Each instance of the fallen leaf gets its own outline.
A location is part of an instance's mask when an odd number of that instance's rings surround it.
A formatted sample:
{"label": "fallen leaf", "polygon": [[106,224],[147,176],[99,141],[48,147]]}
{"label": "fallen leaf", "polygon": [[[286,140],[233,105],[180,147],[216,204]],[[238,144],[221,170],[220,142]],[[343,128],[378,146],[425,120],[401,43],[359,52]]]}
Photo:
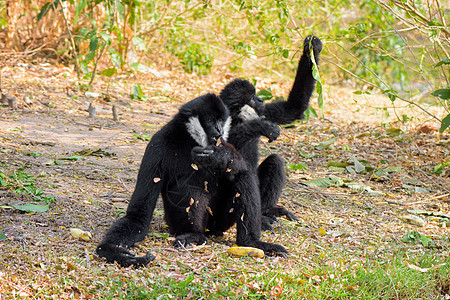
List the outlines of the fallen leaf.
{"label": "fallen leaf", "polygon": [[329,140],[319,143],[315,148],[320,151],[327,149],[329,149],[333,150],[333,144],[338,140],[336,139],[338,138],[334,137]]}
{"label": "fallen leaf", "polygon": [[318,231],[319,231],[319,235],[322,236],[323,236],[327,234],[326,230],[322,227],[320,227]]}
{"label": "fallen leaf", "polygon": [[67,262],[67,271],[69,272],[73,270],[76,270],[75,266],[73,264],[69,262]]}
{"label": "fallen leaf", "polygon": [[213,213],[210,207],[208,206],[206,206],[206,208],[210,215],[213,216]]}
{"label": "fallen leaf", "polygon": [[49,205],[42,205],[32,204],[18,205],[14,204],[13,207],[16,209],[27,212],[32,213],[40,213],[45,212],[49,209]]}
{"label": "fallen leaf", "polygon": [[344,183],[343,179],[340,178],[335,176],[331,176],[323,178],[319,178],[312,180],[311,180],[305,183],[307,186],[316,187],[327,188],[331,186],[340,186],[344,185]]}

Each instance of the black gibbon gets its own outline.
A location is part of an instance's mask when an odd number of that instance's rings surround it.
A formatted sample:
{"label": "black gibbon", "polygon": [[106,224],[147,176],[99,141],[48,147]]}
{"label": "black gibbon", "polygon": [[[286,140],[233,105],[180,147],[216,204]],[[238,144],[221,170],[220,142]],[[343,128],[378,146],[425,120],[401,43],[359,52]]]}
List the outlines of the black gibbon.
{"label": "black gibbon", "polygon": [[259,166],[259,141],[261,136],[265,136],[271,141],[277,138],[281,132],[278,124],[287,124],[304,117],[304,112],[309,108],[309,102],[315,87],[316,81],[313,77],[312,70],[313,64],[310,57],[310,44],[313,50],[316,62],[319,63],[319,55],[322,49],[322,42],[316,36],[308,36],[304,41],[304,49],[299,61],[295,80],[287,100],[264,104],[262,100],[255,95],[255,87],[248,80],[236,79],[226,85],[220,93],[220,97],[230,111],[232,122],[230,133],[227,141],[233,145],[247,163],[250,170],[257,174],[258,184],[261,198],[262,220],[262,230],[272,230],[271,224],[276,221],[276,217],[285,216],[291,220],[297,220],[294,214],[283,207],[276,206],[286,180],[284,163],[281,157],[275,154],[269,155]]}
{"label": "black gibbon", "polygon": [[[149,251],[145,256],[138,256],[128,250],[136,243],[143,240],[148,233],[152,217],[158,197],[161,193],[165,214],[165,219],[171,234],[175,236],[175,245],[201,244],[206,241],[205,232],[209,219],[214,217],[209,213],[216,207],[214,202],[218,200],[218,180],[225,181],[224,175],[210,173],[210,168],[193,168],[192,150],[196,147],[205,148],[227,139],[231,123],[228,110],[220,99],[215,94],[208,94],[199,97],[183,105],[170,122],[154,134],[145,151],[138,174],[137,182],[125,215],[113,223],[98,246],[97,254],[110,262],[116,262],[124,267],[146,265],[155,258]],[[241,191],[244,200],[239,202],[239,210],[245,212],[243,220],[252,219],[250,223],[243,222],[246,231],[239,230],[240,234],[237,239],[238,244],[255,246],[271,252],[285,252],[284,247],[274,244],[264,243],[259,240],[260,231],[257,219],[261,219],[260,200],[257,186],[252,178],[246,179],[243,175],[241,180],[228,180],[227,184],[232,189]],[[238,174],[245,174],[245,168],[241,168]],[[236,214],[231,214],[228,218],[234,218]],[[217,216],[224,215],[217,211]],[[249,236],[243,236],[242,232]]]}

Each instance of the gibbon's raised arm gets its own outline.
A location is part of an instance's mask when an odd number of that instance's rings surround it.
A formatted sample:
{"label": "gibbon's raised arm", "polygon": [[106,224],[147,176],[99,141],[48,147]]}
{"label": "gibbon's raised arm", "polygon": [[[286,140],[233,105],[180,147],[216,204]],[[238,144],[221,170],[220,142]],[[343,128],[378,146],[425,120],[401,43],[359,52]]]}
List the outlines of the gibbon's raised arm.
{"label": "gibbon's raised arm", "polygon": [[291,90],[288,97],[287,101],[272,102],[265,105],[264,116],[271,121],[280,124],[287,124],[300,119],[304,119],[304,112],[308,109],[310,99],[314,91],[316,80],[313,78],[312,71],[313,64],[310,57],[310,52],[309,43],[313,47],[314,55],[317,65],[319,62],[319,55],[322,49],[322,43],[319,38],[312,36],[308,36],[304,42],[304,49],[301,57],[299,61],[296,76]]}

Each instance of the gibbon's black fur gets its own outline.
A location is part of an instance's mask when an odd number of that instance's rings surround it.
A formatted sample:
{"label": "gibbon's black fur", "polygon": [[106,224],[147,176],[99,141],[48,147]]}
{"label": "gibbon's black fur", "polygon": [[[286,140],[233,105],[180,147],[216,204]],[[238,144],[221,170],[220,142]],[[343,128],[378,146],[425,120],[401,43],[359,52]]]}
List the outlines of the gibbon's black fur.
{"label": "gibbon's black fur", "polygon": [[232,124],[228,142],[234,145],[236,149],[247,163],[250,170],[256,173],[261,197],[262,225],[262,230],[271,230],[271,224],[279,217],[284,215],[291,220],[297,220],[294,214],[283,207],[278,207],[277,203],[286,180],[284,163],[281,157],[275,154],[269,155],[258,167],[259,159],[259,141],[261,136],[266,136],[271,141],[276,139],[280,133],[280,127],[276,124],[287,124],[304,117],[304,112],[309,108],[309,102],[315,87],[316,81],[313,77],[312,72],[313,64],[310,57],[310,43],[313,49],[315,61],[319,63],[319,55],[322,49],[322,44],[319,38],[313,36],[309,36],[305,39],[303,52],[298,64],[297,72],[292,88],[286,101],[273,102],[264,105],[263,101],[255,95],[255,87],[248,80],[236,79],[226,85],[219,96],[231,112]]}
{"label": "gibbon's black fur", "polygon": [[[259,192],[254,176],[249,176],[245,162],[237,156],[231,156],[230,148],[226,148],[228,154],[222,157],[213,154],[223,153],[207,147],[226,140],[231,123],[228,110],[220,99],[215,94],[207,94],[191,101],[182,106],[176,116],[153,136],[146,149],[140,166],[136,186],[127,209],[126,215],[114,222],[97,248],[97,254],[101,257],[105,257],[108,262],[118,262],[122,267],[146,265],[155,258],[150,252],[143,256],[137,256],[128,250],[136,243],[143,240],[148,233],[152,217],[159,194],[162,196],[166,223],[168,224],[170,233],[175,236],[175,246],[186,246],[192,243],[201,244],[206,242],[205,230],[209,224],[221,224],[221,228],[229,229],[229,224],[238,223],[237,244],[259,247],[267,252],[287,252],[282,246],[259,241],[261,214]],[[224,197],[232,203],[231,191],[237,191],[233,195],[240,199],[235,201],[236,214],[220,210],[229,208],[219,203]],[[210,167],[192,168],[194,146],[202,149],[198,156],[199,163],[217,159],[215,163],[207,162]],[[230,165],[224,170],[220,167],[226,163]],[[242,222],[237,219],[237,213],[241,213]],[[222,186],[229,189],[226,193],[222,193]],[[211,220],[216,217],[221,221],[216,222]],[[237,197],[238,190],[242,196]],[[228,175],[228,168],[232,170]]]}
{"label": "gibbon's black fur", "polygon": [[261,203],[257,179],[254,175],[253,171],[249,169],[246,162],[233,146],[221,140],[219,145],[213,145],[206,147],[195,147],[192,152],[193,161],[201,168],[210,173],[210,183],[217,179],[216,185],[217,189],[216,198],[211,201],[208,210],[210,214],[207,227],[209,235],[219,236],[236,223],[237,234],[236,241],[237,245],[255,247],[261,249],[266,253],[275,253],[285,257],[286,249],[282,246],[277,244],[264,242],[260,240],[261,230]]}
{"label": "gibbon's black fur", "polygon": [[[202,243],[207,240],[204,236],[207,219],[205,208],[211,196],[204,190],[205,182],[208,177],[200,172],[196,172],[192,167],[191,150],[198,145],[205,147],[216,142],[219,137],[227,138],[230,121],[228,110],[217,96],[213,94],[208,94],[199,97],[183,105],[173,119],[157,132],[152,138],[146,148],[138,174],[136,186],[127,209],[126,215],[114,222],[97,248],[98,256],[105,257],[108,262],[118,262],[121,266],[144,265],[153,260],[154,256],[149,253],[140,257],[127,250],[136,243],[143,240],[148,233],[152,216],[160,193],[162,197],[165,211],[165,219],[172,234],[185,243]],[[199,203],[187,212],[185,208],[190,207],[190,199],[195,199]]]}

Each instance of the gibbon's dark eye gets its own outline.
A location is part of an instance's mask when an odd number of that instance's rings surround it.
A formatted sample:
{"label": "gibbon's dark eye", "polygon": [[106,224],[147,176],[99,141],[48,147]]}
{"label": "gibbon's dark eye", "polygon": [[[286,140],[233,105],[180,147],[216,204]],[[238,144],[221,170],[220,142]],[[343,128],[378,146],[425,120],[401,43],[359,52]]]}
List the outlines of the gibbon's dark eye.
{"label": "gibbon's dark eye", "polygon": [[263,103],[263,100],[255,95],[254,96],[253,98],[254,100],[255,101],[258,103]]}

